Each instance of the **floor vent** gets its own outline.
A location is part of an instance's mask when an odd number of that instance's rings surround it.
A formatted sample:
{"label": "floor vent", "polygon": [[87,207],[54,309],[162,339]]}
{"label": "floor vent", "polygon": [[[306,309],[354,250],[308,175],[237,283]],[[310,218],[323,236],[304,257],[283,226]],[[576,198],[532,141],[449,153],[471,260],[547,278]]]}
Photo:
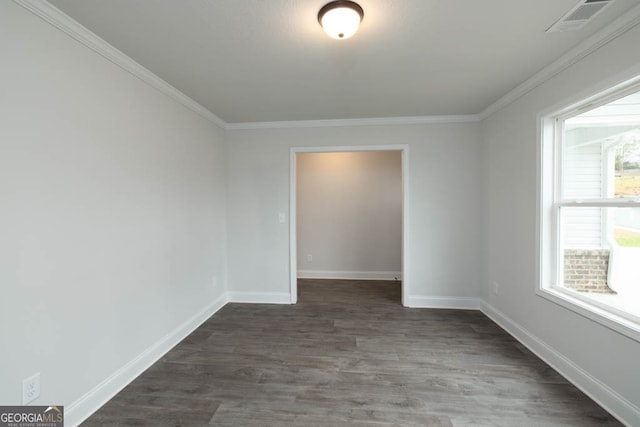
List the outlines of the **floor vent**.
{"label": "floor vent", "polygon": [[546,30],[546,32],[558,32],[576,30],[582,27],[607,6],[615,0],[582,0],[562,17]]}

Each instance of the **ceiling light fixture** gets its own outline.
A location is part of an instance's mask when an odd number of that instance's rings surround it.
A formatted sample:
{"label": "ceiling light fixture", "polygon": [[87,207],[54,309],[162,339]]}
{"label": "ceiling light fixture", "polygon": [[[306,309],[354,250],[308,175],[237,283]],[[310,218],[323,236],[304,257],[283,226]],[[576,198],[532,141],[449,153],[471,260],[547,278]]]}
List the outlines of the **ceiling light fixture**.
{"label": "ceiling light fixture", "polygon": [[335,39],[347,39],[355,34],[364,16],[364,12],[361,6],[352,1],[347,1],[340,0],[333,1],[323,6],[318,13],[318,21],[328,35]]}

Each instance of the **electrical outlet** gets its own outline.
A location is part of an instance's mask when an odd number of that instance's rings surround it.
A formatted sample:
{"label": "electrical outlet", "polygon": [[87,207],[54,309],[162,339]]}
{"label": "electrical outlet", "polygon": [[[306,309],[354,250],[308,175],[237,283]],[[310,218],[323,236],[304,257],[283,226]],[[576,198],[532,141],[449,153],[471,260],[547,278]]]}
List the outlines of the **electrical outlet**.
{"label": "electrical outlet", "polygon": [[25,405],[31,402],[40,396],[40,373],[37,373],[23,380],[22,389],[23,393],[23,397],[22,401],[23,405]]}
{"label": "electrical outlet", "polygon": [[307,260],[308,262],[312,262],[313,260],[312,254],[308,254],[307,256]]}
{"label": "electrical outlet", "polygon": [[495,281],[492,283],[493,287],[493,292],[494,294],[498,294],[499,292],[499,286],[498,282]]}
{"label": "electrical outlet", "polygon": [[211,281],[213,289],[216,289],[217,285],[217,278],[216,276],[212,276],[212,280]]}

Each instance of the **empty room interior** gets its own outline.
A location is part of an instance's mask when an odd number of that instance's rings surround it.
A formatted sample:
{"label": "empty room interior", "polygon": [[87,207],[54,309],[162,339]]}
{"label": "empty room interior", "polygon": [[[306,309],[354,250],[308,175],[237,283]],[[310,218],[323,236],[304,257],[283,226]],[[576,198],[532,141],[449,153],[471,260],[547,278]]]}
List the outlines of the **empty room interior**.
{"label": "empty room interior", "polygon": [[640,425],[640,99],[640,0],[453,1],[193,0],[0,0],[0,341],[0,407],[58,410],[66,425],[124,425],[589,426]]}

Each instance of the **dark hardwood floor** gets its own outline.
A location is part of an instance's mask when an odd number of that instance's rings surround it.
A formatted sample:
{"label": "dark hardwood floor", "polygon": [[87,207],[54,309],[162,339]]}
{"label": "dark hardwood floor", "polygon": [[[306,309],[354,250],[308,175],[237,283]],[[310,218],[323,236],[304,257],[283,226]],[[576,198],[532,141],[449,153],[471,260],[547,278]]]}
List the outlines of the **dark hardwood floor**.
{"label": "dark hardwood floor", "polygon": [[299,303],[295,305],[228,304],[85,422],[83,426],[198,426],[203,425],[238,426],[612,426],[620,423],[478,311],[419,309],[407,309],[400,306],[400,285],[396,282],[333,281],[301,280],[299,284]]}

